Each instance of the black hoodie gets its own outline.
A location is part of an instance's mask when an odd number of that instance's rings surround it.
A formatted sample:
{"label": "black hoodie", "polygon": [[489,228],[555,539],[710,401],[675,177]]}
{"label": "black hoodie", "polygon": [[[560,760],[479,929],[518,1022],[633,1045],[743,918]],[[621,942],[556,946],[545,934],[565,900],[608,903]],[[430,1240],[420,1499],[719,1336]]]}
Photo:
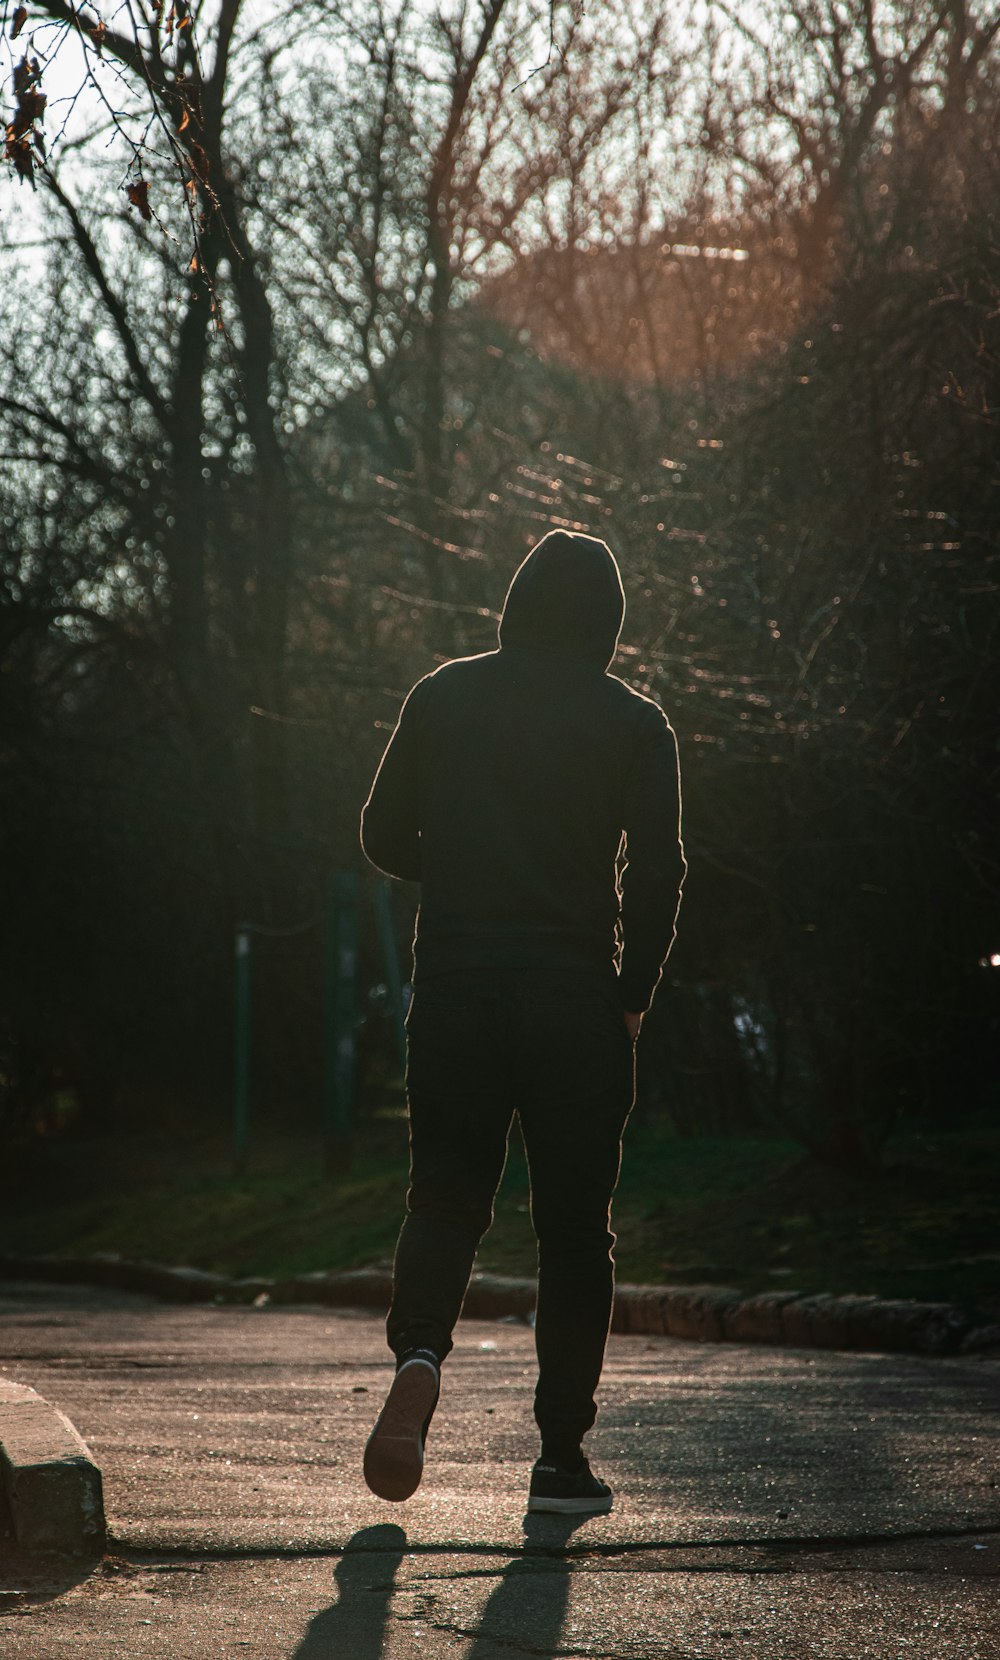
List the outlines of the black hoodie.
{"label": "black hoodie", "polygon": [[[675,736],[660,707],[608,673],[625,611],[618,565],[603,541],[557,530],[544,537],[520,566],[510,586],[499,627],[500,650],[450,662],[416,684],[405,702],[362,816],[362,845],[370,861],[389,874],[422,883],[414,949],[415,985],[444,972],[537,968],[618,976],[622,1005],[637,1012],[647,1009],[672,941],[685,865],[680,839],[679,777]],[[623,840],[628,864],[616,880]]]}

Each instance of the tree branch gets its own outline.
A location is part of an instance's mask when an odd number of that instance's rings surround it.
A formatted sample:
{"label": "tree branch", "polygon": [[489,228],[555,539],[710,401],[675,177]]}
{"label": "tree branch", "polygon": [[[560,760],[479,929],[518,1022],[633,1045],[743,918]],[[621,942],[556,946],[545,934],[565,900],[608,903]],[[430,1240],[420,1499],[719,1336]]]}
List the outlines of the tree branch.
{"label": "tree branch", "polygon": [[129,324],[124,305],[111,286],[96,247],[73,204],[60,187],[52,171],[47,167],[41,170],[45,181],[69,219],[75,241],[87,269],[94,281],[114,325],[136,384],[160,424],[166,428],[169,423],[169,411],[165,400],[152,379],[139,351],[136,338]]}

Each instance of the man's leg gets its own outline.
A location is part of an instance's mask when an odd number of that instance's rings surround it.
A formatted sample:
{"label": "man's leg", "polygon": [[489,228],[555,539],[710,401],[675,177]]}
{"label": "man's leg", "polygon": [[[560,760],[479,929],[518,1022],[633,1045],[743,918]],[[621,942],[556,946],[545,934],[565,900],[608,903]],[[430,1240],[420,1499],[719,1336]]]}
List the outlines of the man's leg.
{"label": "man's leg", "polygon": [[410,1128],[410,1176],[406,1215],[396,1247],[392,1302],[387,1323],[388,1344],[399,1359],[416,1348],[429,1348],[441,1361],[448,1355],[480,1239],[492,1223],[494,1197],[503,1172],[513,1105],[500,1077],[498,1027],[503,1018],[502,1003],[486,996],[455,996],[417,991],[408,1024],[407,1092]]}
{"label": "man's leg", "polygon": [[512,1107],[496,1066],[498,1003],[486,997],[416,993],[408,1025],[407,1091],[410,1121],[411,1167],[406,1216],[397,1245],[387,1338],[397,1360],[397,1373],[365,1451],[364,1469],[368,1486],[382,1498],[399,1501],[410,1496],[421,1480],[425,1437],[437,1400],[441,1363],[452,1347],[452,1332],[460,1312],[480,1238],[491,1223],[493,1201],[503,1170]]}
{"label": "man's leg", "polygon": [[596,1418],[595,1392],[601,1374],[613,1300],[613,1235],[610,1229],[610,1206],[620,1167],[621,1137],[634,1095],[633,1049],[614,990],[582,986],[577,995],[535,1004],[525,1027],[526,1060],[533,1060],[520,1112],[532,1189],[532,1217],[538,1241],[539,1270],[536,1336],[539,1370],[534,1412],[542,1437],[544,1459],[569,1470],[580,1461],[582,1439]]}

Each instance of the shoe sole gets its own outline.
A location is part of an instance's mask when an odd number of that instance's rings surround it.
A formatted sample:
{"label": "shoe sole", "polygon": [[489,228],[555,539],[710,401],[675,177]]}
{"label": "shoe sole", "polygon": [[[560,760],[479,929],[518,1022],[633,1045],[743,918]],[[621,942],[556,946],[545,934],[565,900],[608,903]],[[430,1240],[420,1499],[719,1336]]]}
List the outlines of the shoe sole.
{"label": "shoe sole", "polygon": [[385,1403],[366,1445],[363,1467],[366,1484],[375,1495],[389,1502],[403,1502],[411,1496],[419,1485],[423,1471],[423,1427],[436,1402],[440,1380],[434,1368],[424,1361],[413,1361],[404,1365],[394,1379]]}
{"label": "shoe sole", "polygon": [[613,1509],[613,1494],[605,1498],[592,1499],[578,1498],[557,1498],[529,1497],[527,1508],[531,1513],[576,1514],[607,1514]]}

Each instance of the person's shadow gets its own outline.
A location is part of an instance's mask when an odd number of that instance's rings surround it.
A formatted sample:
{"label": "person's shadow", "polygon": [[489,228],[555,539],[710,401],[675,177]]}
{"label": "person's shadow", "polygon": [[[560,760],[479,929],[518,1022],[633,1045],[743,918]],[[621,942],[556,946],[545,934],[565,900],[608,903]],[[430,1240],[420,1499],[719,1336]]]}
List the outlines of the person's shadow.
{"label": "person's shadow", "polygon": [[[567,1607],[570,1564],[564,1549],[581,1518],[527,1515],[524,1519],[525,1549],[507,1563],[485,1607],[466,1660],[485,1660],[496,1655],[498,1645],[530,1646],[532,1653],[542,1657],[558,1650]],[[334,1575],[338,1591],[337,1602],[314,1617],[290,1660],[337,1660],[348,1654],[352,1660],[380,1660],[385,1648],[386,1628],[397,1575],[407,1543],[404,1531],[392,1523],[360,1529],[348,1542]]]}
{"label": "person's shadow", "polygon": [[494,1660],[499,1649],[527,1649],[535,1656],[546,1657],[558,1652],[567,1610],[571,1564],[564,1550],[572,1534],[587,1517],[526,1514],[524,1518],[525,1550],[507,1564],[485,1607],[473,1643],[465,1660]]}
{"label": "person's shadow", "polygon": [[385,1631],[396,1575],[404,1554],[407,1534],[396,1524],[383,1524],[358,1530],[347,1543],[334,1575],[338,1591],[337,1601],[312,1619],[303,1638],[296,1648],[291,1660],[338,1660],[349,1655],[351,1660],[380,1660],[385,1647]]}

